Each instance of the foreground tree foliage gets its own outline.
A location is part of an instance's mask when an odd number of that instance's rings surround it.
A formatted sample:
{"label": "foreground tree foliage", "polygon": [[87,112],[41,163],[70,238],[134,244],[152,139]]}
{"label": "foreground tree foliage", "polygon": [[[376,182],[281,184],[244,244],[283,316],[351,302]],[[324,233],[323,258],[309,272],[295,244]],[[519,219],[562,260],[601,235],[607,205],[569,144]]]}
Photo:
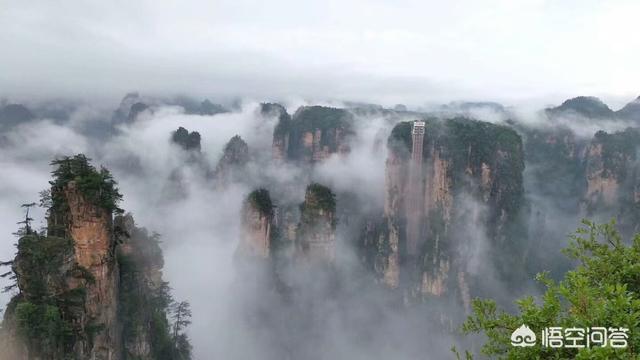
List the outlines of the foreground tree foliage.
{"label": "foreground tree foliage", "polygon": [[[580,263],[575,269],[566,273],[561,282],[554,282],[544,273],[536,277],[546,286],[546,291],[539,301],[529,296],[517,301],[519,312],[514,315],[498,309],[494,300],[477,299],[473,303],[473,313],[462,326],[463,333],[480,333],[486,335],[486,341],[481,349],[481,353],[492,358],[509,359],[640,359],[640,233],[628,245],[623,242],[615,226],[615,222],[598,225],[585,220],[582,225],[571,238],[571,244],[563,253]],[[628,328],[628,346],[622,350],[610,347],[572,348],[551,348],[541,346],[541,331],[547,327],[578,328],[597,327]],[[535,332],[538,339],[536,345],[531,347],[513,347],[510,338],[512,332],[525,323]],[[465,357],[472,358],[468,352]]]}

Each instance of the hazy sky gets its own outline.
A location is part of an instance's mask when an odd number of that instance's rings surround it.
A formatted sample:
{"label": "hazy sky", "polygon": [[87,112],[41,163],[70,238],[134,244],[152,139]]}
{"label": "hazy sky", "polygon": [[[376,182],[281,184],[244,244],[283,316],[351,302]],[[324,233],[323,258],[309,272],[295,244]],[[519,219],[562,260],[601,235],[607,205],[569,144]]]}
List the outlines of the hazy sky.
{"label": "hazy sky", "polygon": [[310,98],[344,98],[368,101],[418,103],[459,99],[487,99],[513,101],[524,99],[560,99],[570,96],[589,94],[601,96],[610,101],[630,100],[640,94],[640,39],[637,26],[640,2],[633,0],[578,0],[556,1],[534,0],[459,0],[445,1],[405,0],[335,0],[313,1],[287,0],[257,1],[241,0],[188,1],[32,1],[0,0],[0,96],[64,96],[71,95],[121,97],[124,92],[132,90],[158,94],[189,93],[200,95],[240,95],[258,97],[300,96]]}

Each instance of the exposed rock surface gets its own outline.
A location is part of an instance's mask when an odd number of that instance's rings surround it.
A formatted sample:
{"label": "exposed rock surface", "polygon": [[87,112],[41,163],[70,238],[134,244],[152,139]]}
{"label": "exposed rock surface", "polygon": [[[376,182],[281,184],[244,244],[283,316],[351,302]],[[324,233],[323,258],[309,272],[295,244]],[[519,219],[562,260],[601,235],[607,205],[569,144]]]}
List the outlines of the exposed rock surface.
{"label": "exposed rock surface", "polygon": [[299,211],[295,211],[296,206],[289,204],[275,205],[268,191],[264,189],[255,190],[249,194],[243,206],[241,232],[237,253],[242,258],[250,258],[277,261],[285,258],[289,261],[299,260],[304,262],[321,263],[330,263],[334,261],[336,248],[336,209],[335,196],[329,188],[319,184],[313,183],[307,187],[304,202],[299,205]]}
{"label": "exposed rock surface", "polygon": [[386,167],[386,189],[383,228],[372,234],[379,239],[373,242],[380,251],[376,262],[380,264],[382,281],[392,288],[402,287],[412,296],[419,294],[441,296],[450,293],[457,293],[459,299],[468,305],[468,277],[465,273],[466,251],[472,241],[484,241],[485,236],[493,245],[504,244],[508,225],[513,222],[521,206],[523,194],[522,180],[523,156],[521,139],[514,131],[506,127],[464,119],[454,119],[445,121],[427,120],[422,146],[415,146],[411,122],[400,123],[394,128],[388,142],[389,150]]}
{"label": "exposed rock surface", "polygon": [[314,183],[308,186],[305,194],[305,198],[304,202],[301,206],[301,218],[299,228],[297,233],[299,250],[300,250],[302,257],[313,262],[334,262],[336,253],[336,209],[335,196],[330,189],[319,184]]}
{"label": "exposed rock surface", "polygon": [[286,160],[309,164],[322,161],[335,153],[346,153],[350,151],[348,141],[349,136],[353,134],[352,127],[353,115],[346,110],[319,106],[303,106],[296,111],[293,117],[289,117],[283,108],[271,105],[262,109],[271,112],[276,111],[280,114],[278,123],[274,131],[273,148],[274,159]]}
{"label": "exposed rock surface", "polygon": [[274,208],[268,191],[264,189],[259,189],[250,193],[244,204],[242,212],[242,221],[241,236],[237,252],[238,256],[245,258],[252,258],[269,259],[273,235],[272,229],[274,218]]}
{"label": "exposed rock surface", "polygon": [[585,177],[587,184],[583,205],[586,216],[594,216],[604,218],[616,216],[622,231],[637,231],[640,214],[637,210],[639,204],[638,195],[640,167],[638,163],[637,152],[640,141],[640,130],[630,128],[624,131],[611,134],[602,131],[596,133],[587,150],[585,159],[586,167]]}
{"label": "exposed rock surface", "polygon": [[7,308],[0,332],[0,342],[3,346],[0,359],[78,359],[83,360],[156,359],[174,347],[169,333],[166,312],[171,298],[162,279],[162,255],[156,239],[135,226],[130,216],[116,218],[115,228],[112,215],[122,211],[116,206],[121,197],[111,176],[105,169],[97,171],[82,154],[74,157],[53,161],[56,166],[50,196],[44,194],[43,203],[49,204],[47,234],[38,234],[27,226],[22,230],[13,267],[19,291]]}
{"label": "exposed rock surface", "polygon": [[118,334],[119,326],[117,319],[118,275],[118,267],[115,260],[115,238],[112,231],[112,216],[111,211],[91,203],[78,189],[75,182],[69,182],[64,191],[64,196],[68,205],[67,234],[73,240],[75,259],[77,265],[87,270],[93,280],[93,284],[87,284],[84,306],[86,312],[84,316],[87,322],[84,327],[96,326],[102,327],[102,331],[98,331],[90,342],[84,344],[76,349],[80,357],[84,357],[100,359],[119,359],[120,339]]}
{"label": "exposed rock surface", "polygon": [[243,169],[249,161],[249,149],[247,143],[238,135],[234,135],[225,146],[222,156],[218,162],[214,173],[215,181],[218,186],[224,186],[231,182],[237,181],[241,179]]}

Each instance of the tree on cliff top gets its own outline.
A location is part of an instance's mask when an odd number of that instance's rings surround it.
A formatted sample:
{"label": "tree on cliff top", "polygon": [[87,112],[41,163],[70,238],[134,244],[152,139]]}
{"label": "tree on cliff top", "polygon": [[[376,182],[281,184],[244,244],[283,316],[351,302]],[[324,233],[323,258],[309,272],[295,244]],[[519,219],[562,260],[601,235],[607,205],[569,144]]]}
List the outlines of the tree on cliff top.
{"label": "tree on cliff top", "polygon": [[249,204],[258,210],[262,215],[269,216],[273,215],[273,210],[274,206],[271,199],[269,191],[263,188],[261,188],[251,192],[247,199],[248,204]]}
{"label": "tree on cliff top", "polygon": [[106,168],[102,167],[98,170],[90,164],[90,159],[83,154],[79,154],[72,157],[67,156],[53,160],[50,165],[57,167],[52,172],[53,180],[49,182],[52,187],[51,194],[52,207],[55,209],[60,209],[65,200],[62,194],[65,188],[70,182],[74,182],[78,189],[87,199],[95,204],[115,213],[123,213],[122,209],[118,207],[118,203],[123,199],[117,187],[117,183],[113,178],[111,174]]}
{"label": "tree on cliff top", "polygon": [[336,206],[335,194],[331,190],[330,188],[317,183],[313,183],[308,186],[306,190],[305,201],[305,207],[316,207],[323,210],[327,212],[335,212]]}
{"label": "tree on cliff top", "polygon": [[[482,333],[488,338],[481,349],[482,353],[492,358],[509,359],[633,359],[640,358],[640,234],[636,234],[630,245],[625,244],[615,227],[615,222],[597,225],[585,220],[580,228],[570,238],[572,243],[563,253],[580,263],[575,269],[566,273],[564,279],[557,283],[551,280],[544,274],[538,275],[538,279],[546,286],[547,290],[538,303],[532,296],[518,300],[519,314],[511,314],[497,309],[495,301],[476,299],[473,303],[473,313],[462,326],[463,333]],[[560,348],[542,347],[541,342],[543,329],[551,327],[572,328],[605,327],[611,336],[612,328],[626,328],[628,337],[626,348],[593,346],[589,348]],[[538,336],[538,342],[532,347],[516,347],[511,345],[510,334],[523,325],[527,326]]]}

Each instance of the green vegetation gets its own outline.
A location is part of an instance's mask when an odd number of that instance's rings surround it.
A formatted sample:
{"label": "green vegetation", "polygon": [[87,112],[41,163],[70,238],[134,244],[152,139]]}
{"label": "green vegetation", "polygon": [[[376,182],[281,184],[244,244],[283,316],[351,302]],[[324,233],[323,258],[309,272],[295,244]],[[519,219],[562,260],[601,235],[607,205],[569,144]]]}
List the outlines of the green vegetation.
{"label": "green vegetation", "polygon": [[192,314],[190,308],[190,304],[185,301],[173,303],[171,307],[171,314],[173,322],[173,340],[174,344],[173,349],[173,359],[180,360],[186,360],[191,358],[191,346],[185,333],[184,332],[186,328],[191,324],[191,318]]}
{"label": "green vegetation", "polygon": [[533,182],[532,189],[547,196],[553,201],[557,201],[557,205],[570,211],[574,209],[569,208],[568,203],[577,204],[586,184],[584,180],[585,172],[584,165],[577,153],[577,144],[573,133],[570,129],[562,127],[556,127],[548,129],[533,129],[523,127],[519,129],[524,135],[525,157],[528,167],[527,171],[531,174],[530,178]]}
{"label": "green vegetation", "polygon": [[547,114],[552,115],[550,116],[575,113],[588,118],[612,118],[615,114],[612,110],[597,97],[583,96],[565,100],[560,106],[546,110]]}
{"label": "green vegetation", "polygon": [[462,178],[466,167],[470,167],[474,174],[480,174],[483,163],[489,165],[493,173],[492,177],[498,180],[496,184],[498,188],[493,191],[500,194],[497,206],[510,214],[517,214],[522,204],[524,191],[522,173],[524,169],[524,157],[521,137],[512,129],[506,126],[460,118],[445,121],[446,130],[445,135],[440,141],[446,144],[444,148],[449,150],[449,154],[453,161],[454,171],[454,184],[462,182]]}
{"label": "green vegetation", "polygon": [[602,146],[603,176],[606,177],[612,176],[622,182],[627,176],[628,166],[628,161],[636,159],[636,150],[640,142],[640,130],[628,127],[625,131],[609,134],[603,131],[598,131],[594,137],[593,144]]}
{"label": "green vegetation", "polygon": [[307,207],[313,206],[315,208],[324,210],[325,212],[329,212],[334,213],[336,209],[336,205],[335,194],[327,187],[317,183],[312,183],[307,187],[305,199],[305,203]]}
{"label": "green vegetation", "polygon": [[65,346],[72,337],[71,324],[63,319],[61,316],[60,310],[57,306],[48,304],[36,304],[28,301],[24,301],[17,304],[15,309],[15,313],[17,324],[18,335],[26,341],[27,345],[34,355],[41,355],[47,358],[53,354],[58,354],[58,356],[64,354]]}
{"label": "green vegetation", "polygon": [[[301,229],[306,229],[315,225],[329,218],[331,221],[331,226],[335,227],[336,224],[335,215],[336,206],[335,195],[328,187],[316,183],[312,183],[306,188],[305,201],[300,205],[301,215],[301,222],[304,226]],[[301,234],[306,230],[300,230]]]}
{"label": "green vegetation", "polygon": [[68,184],[73,182],[80,192],[90,201],[95,205],[112,212],[119,213],[124,211],[117,206],[122,197],[117,187],[117,184],[110,173],[105,167],[98,170],[88,162],[91,160],[81,153],[72,157],[66,156],[52,161],[50,165],[57,166],[52,173],[54,179],[49,182],[52,188],[50,193],[52,204],[52,211],[56,212],[67,207],[64,192]]}
{"label": "green vegetation", "polygon": [[[343,135],[346,136],[352,133],[353,116],[348,110],[335,108],[319,106],[303,106],[296,111],[292,118],[285,113],[281,113],[279,120],[274,131],[274,138],[279,139],[284,139],[288,134],[289,142],[287,156],[291,159],[299,159],[302,155],[303,143],[303,135],[307,132],[315,133],[316,130],[320,130],[322,134],[320,141],[320,146],[328,146],[331,152],[336,151],[338,146],[336,134],[338,130],[342,131]],[[273,104],[262,108],[270,109],[274,109]]]}
{"label": "green vegetation", "polygon": [[271,216],[273,213],[273,204],[268,190],[261,188],[251,192],[248,197],[248,203],[255,208],[262,214],[266,216]]}
{"label": "green vegetation", "polygon": [[[467,222],[468,197],[480,204],[487,205],[482,222],[488,226],[482,230],[490,241],[487,253],[495,254],[497,274],[510,284],[517,284],[521,275],[520,271],[509,266],[511,261],[521,261],[517,254],[522,254],[523,238],[527,234],[522,215],[524,204],[524,189],[523,185],[524,155],[521,137],[510,127],[459,117],[447,119],[426,118],[423,145],[423,161],[427,164],[431,164],[435,155],[446,162],[447,177],[451,182],[451,194],[454,202],[461,204],[454,205],[451,216],[454,222]],[[423,228],[424,235],[419,262],[422,270],[433,272],[439,269],[440,261],[446,260],[455,246],[464,246],[464,236],[454,234],[461,229],[445,226],[444,209],[437,209],[430,212],[429,217],[426,221],[430,226]],[[389,150],[396,156],[406,161],[410,158],[412,146],[412,122],[401,122],[394,127],[388,141]],[[489,177],[488,188],[482,188],[483,174],[487,174],[487,168]],[[471,283],[478,283],[483,279],[474,279]],[[401,252],[404,245],[401,241],[399,248]],[[499,255],[506,253],[512,256]]]}
{"label": "green vegetation", "polygon": [[260,103],[260,111],[261,115],[266,116],[273,116],[278,117],[278,122],[274,130],[274,136],[283,136],[288,130],[291,125],[291,117],[288,113],[286,109],[281,105],[276,103]]}
{"label": "green vegetation", "polygon": [[[473,313],[464,324],[462,329],[466,333],[483,333],[487,338],[480,352],[492,358],[514,359],[638,359],[640,351],[640,233],[635,236],[629,246],[624,243],[615,227],[615,222],[599,225],[583,220],[584,225],[571,236],[571,245],[563,252],[579,264],[575,269],[566,273],[563,280],[557,283],[549,279],[545,273],[538,275],[538,279],[546,286],[546,291],[541,298],[527,297],[516,301],[520,311],[515,315],[499,310],[493,300],[473,300]],[[539,338],[537,345],[530,347],[513,347],[510,343],[510,334],[523,324],[528,325],[538,336],[545,327],[602,327],[627,328],[629,337],[627,349],[617,349],[610,347],[592,347],[588,349],[542,347]]]}
{"label": "green vegetation", "polygon": [[[510,214],[517,214],[523,204],[524,194],[522,173],[524,169],[524,157],[521,137],[510,127],[458,117],[442,121],[434,118],[425,119],[426,124],[423,148],[423,156],[425,160],[432,156],[432,149],[438,149],[441,157],[448,160],[452,167],[449,169],[455,192],[465,184],[466,170],[470,169],[477,177],[481,172],[483,163],[489,166],[492,172],[492,177],[500,180],[493,185],[497,187],[491,193],[500,193],[498,207]],[[411,122],[401,122],[394,127],[388,141],[389,149],[399,156],[408,158],[412,147]]]}
{"label": "green vegetation", "polygon": [[[120,211],[117,204],[121,198],[114,180],[106,169],[96,170],[85,156],[80,154],[71,158],[67,157],[53,161],[52,165],[57,166],[53,172],[52,189],[42,193],[41,204],[48,207],[49,225],[48,234],[40,234],[32,230],[28,210],[34,203],[24,205],[27,209],[25,220],[18,223],[24,226],[16,233],[19,237],[17,245],[18,252],[12,263],[20,293],[11,300],[11,308],[7,310],[3,324],[13,324],[16,332],[26,344],[31,357],[52,358],[62,358],[71,351],[77,340],[85,336],[78,331],[76,316],[84,306],[86,291],[85,287],[96,282],[91,273],[74,262],[74,242],[66,234],[68,206],[65,192],[71,182],[88,201],[109,211]],[[69,283],[71,278],[76,285],[70,288]]]}
{"label": "green vegetation", "polygon": [[85,292],[82,286],[69,290],[66,285],[65,277],[70,276],[83,280],[87,283],[93,281],[93,277],[87,274],[86,270],[78,266],[65,273],[61,272],[66,261],[74,254],[73,242],[69,239],[51,236],[45,236],[32,232],[20,238],[17,245],[18,253],[14,262],[14,270],[19,276],[20,293],[12,299],[12,305],[7,310],[3,324],[14,323],[17,333],[27,345],[32,356],[41,356],[45,358],[61,358],[62,354],[70,350],[76,335],[73,330],[73,325],[66,311],[75,306],[81,306],[84,300]]}
{"label": "green vegetation", "polygon": [[412,122],[400,122],[393,128],[388,141],[388,145],[389,149],[395,153],[395,154],[404,158],[409,158],[413,143],[411,134],[412,126]]}
{"label": "green vegetation", "polygon": [[168,283],[164,282],[157,283],[157,279],[164,264],[159,235],[155,233],[149,234],[146,229],[135,226],[133,218],[129,215],[116,218],[116,232],[119,236],[119,241],[127,247],[127,251],[119,250],[117,254],[118,263],[120,268],[119,307],[119,318],[122,324],[125,359],[136,359],[137,354],[132,352],[138,342],[149,339],[153,359],[165,360],[190,359],[191,346],[183,330],[188,324],[184,321],[189,321],[189,317],[182,313],[179,331],[175,332],[175,326],[169,323],[168,314],[172,314],[176,304],[171,295]]}
{"label": "green vegetation", "polygon": [[[90,271],[77,264],[74,254],[74,240],[70,238],[65,230],[69,226],[67,194],[71,185],[93,204],[107,210],[121,212],[117,205],[121,198],[114,180],[106,169],[96,170],[83,154],[55,160],[51,190],[41,193],[41,204],[48,207],[48,234],[39,234],[31,229],[28,210],[34,203],[24,205],[27,209],[25,220],[20,222],[24,226],[17,233],[20,237],[17,244],[18,253],[12,262],[0,262],[0,265],[11,265],[17,284],[11,286],[9,290],[18,285],[19,293],[13,297],[5,312],[5,316],[0,329],[11,338],[18,336],[17,351],[27,350],[28,358],[55,359],[70,359],[76,346],[92,345],[95,335],[105,330],[105,324],[86,318],[86,302],[87,290],[96,280]],[[119,320],[122,325],[124,343],[123,358],[136,359],[138,354],[129,354],[126,345],[149,341],[153,359],[172,360],[190,358],[191,348],[187,337],[183,330],[189,321],[186,312],[182,311],[180,327],[177,333],[168,320],[173,302],[168,285],[160,280],[163,260],[157,234],[149,235],[146,230],[134,227],[116,226],[113,230],[119,244],[116,256],[117,263],[113,260],[119,271],[113,273],[121,275],[117,282]],[[115,224],[123,225],[122,216],[117,216]],[[27,348],[21,348],[21,341]]]}
{"label": "green vegetation", "polygon": [[46,297],[48,290],[45,281],[58,280],[61,287],[63,281],[62,276],[64,274],[59,274],[60,269],[67,259],[74,254],[73,242],[71,239],[52,236],[41,236],[37,234],[32,234],[21,237],[18,242],[18,255],[15,262],[16,269],[19,269],[23,286],[22,291],[36,298]]}
{"label": "green vegetation", "polygon": [[352,116],[347,110],[335,108],[319,106],[303,106],[297,110],[293,116],[293,124],[301,131],[309,131],[317,129],[326,130],[338,128],[346,128],[351,126]]}

